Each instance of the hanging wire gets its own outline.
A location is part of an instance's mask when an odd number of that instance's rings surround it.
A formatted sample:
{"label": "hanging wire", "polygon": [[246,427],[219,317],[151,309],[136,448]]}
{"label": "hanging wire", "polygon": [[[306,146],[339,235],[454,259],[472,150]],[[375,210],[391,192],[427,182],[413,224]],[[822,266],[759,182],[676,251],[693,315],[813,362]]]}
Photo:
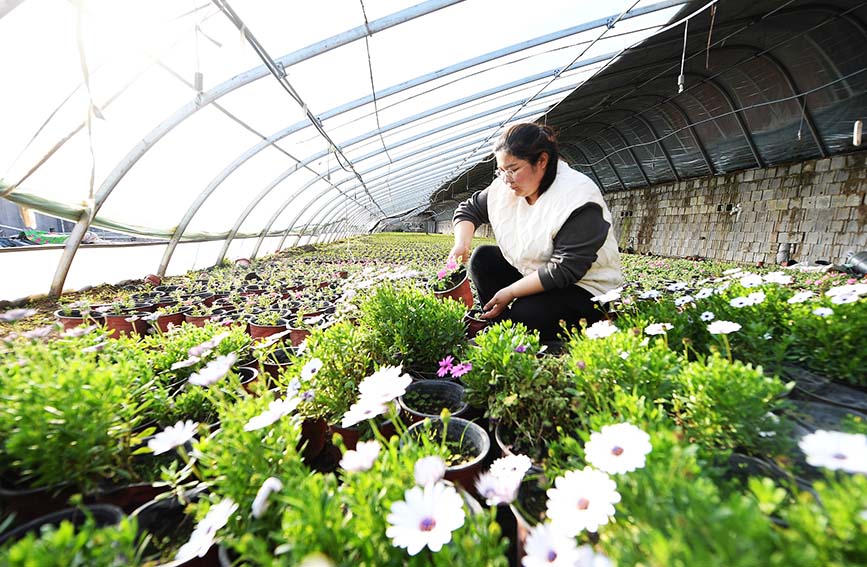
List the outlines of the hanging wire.
{"label": "hanging wire", "polygon": [[467,162],[470,159],[481,149],[487,146],[491,138],[498,134],[503,127],[516,116],[533,100],[548,88],[553,82],[559,78],[564,71],[568,69],[582,57],[610,30],[631,10],[642,0],[635,0],[630,6],[608,22],[605,29],[592,41],[568,64],[557,71],[536,93],[526,100],[504,121],[474,149],[470,153],[456,168],[457,171],[461,170]]}
{"label": "hanging wire", "polygon": [[593,167],[607,158],[626,150],[658,143],[690,128],[711,122],[729,116],[754,109],[799,99],[837,84],[867,71],[867,66],[806,91],[773,100],[756,103],[748,106],[735,109],[687,124],[653,140],[629,145],[604,155],[599,159],[590,163],[576,163],[575,166],[584,167]]}
{"label": "hanging wire", "polygon": [[83,9],[81,5],[77,6],[76,28],[78,53],[84,82],[88,96],[88,101],[86,117],[86,123],[88,146],[91,162],[91,166],[89,182],[88,202],[89,204],[85,209],[91,220],[95,214],[95,208],[92,204],[94,199],[95,180],[96,158],[93,143],[93,137],[92,120],[94,116],[103,120],[103,116],[94,102],[93,95],[90,84],[90,75],[87,63],[84,43],[83,20]]}
{"label": "hanging wire", "polygon": [[684,73],[686,56],[687,47],[688,31],[689,20],[684,21],[684,33],[682,54],[681,63],[680,73],[677,80],[678,90],[678,94],[681,94],[683,92],[685,84],[685,77]]}
{"label": "hanging wire", "polygon": [[373,205],[385,216],[385,212],[371,194],[369,189],[361,176],[357,171],[351,161],[347,158],[338,144],[332,140],[319,119],[310,110],[299,94],[287,79],[286,72],[282,64],[275,62],[231,7],[227,0],[212,0],[239,30],[281,86],[300,107],[307,118],[329,145],[335,147],[335,157],[340,167],[345,171],[354,175]]}
{"label": "hanging wire", "polygon": [[[376,91],[372,66],[372,59],[370,49],[369,38],[371,34],[363,0],[359,0],[367,33],[364,38],[366,51],[374,112],[379,138],[390,166],[394,163],[390,155],[382,133],[382,127],[380,121],[378,102],[376,95]],[[391,204],[393,202],[391,186],[387,176],[386,183],[388,191],[388,197]],[[389,166],[389,176],[391,172]]]}
{"label": "hanging wire", "polygon": [[713,5],[710,10],[710,22],[708,30],[708,37],[706,51],[706,59],[705,68],[709,70],[709,57],[712,40],[712,36],[716,13],[717,9],[717,5]]}

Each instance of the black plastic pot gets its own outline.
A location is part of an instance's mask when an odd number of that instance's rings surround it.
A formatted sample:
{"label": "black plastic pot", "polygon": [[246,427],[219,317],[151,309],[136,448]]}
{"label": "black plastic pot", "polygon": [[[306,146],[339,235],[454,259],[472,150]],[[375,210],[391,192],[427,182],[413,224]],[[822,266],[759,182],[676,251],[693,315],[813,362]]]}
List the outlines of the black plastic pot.
{"label": "black plastic pot", "polygon": [[[58,526],[64,521],[70,521],[76,526],[83,525],[86,519],[85,513],[80,508],[68,508],[40,517],[0,535],[0,546],[8,542],[18,541],[30,533],[38,534],[43,526],[51,525]],[[123,511],[116,506],[104,504],[86,506],[98,527],[103,527],[117,525],[123,517]]]}
{"label": "black plastic pot", "polygon": [[[469,492],[475,494],[475,481],[481,470],[482,464],[490,450],[491,442],[487,431],[477,424],[457,417],[449,418],[445,435],[448,442],[459,442],[461,454],[471,458],[470,461],[459,465],[451,466],[446,469],[445,478],[460,485]],[[428,427],[434,440],[441,440],[444,426],[442,419],[436,418],[429,421],[421,421],[410,426],[404,436],[402,443],[407,439],[418,440],[426,433]]]}
{"label": "black plastic pot", "polygon": [[[464,389],[460,384],[447,380],[422,380],[411,383],[406,389],[406,393],[398,398],[399,404],[412,422],[417,422],[427,418],[439,418],[442,408],[448,408],[453,417],[459,417],[465,413],[468,407],[464,400]],[[439,402],[439,410],[429,413],[423,410],[431,408],[420,408],[412,403],[413,394],[421,394]]]}

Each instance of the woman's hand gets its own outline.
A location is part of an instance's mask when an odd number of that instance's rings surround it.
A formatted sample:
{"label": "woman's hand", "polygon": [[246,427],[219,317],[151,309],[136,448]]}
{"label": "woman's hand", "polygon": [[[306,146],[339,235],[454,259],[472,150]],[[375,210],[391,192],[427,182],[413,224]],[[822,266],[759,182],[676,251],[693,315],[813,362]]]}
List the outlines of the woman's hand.
{"label": "woman's hand", "polygon": [[499,316],[512,301],[517,297],[511,289],[511,285],[500,290],[494,295],[492,299],[483,306],[484,313],[480,316],[483,319],[493,319]]}
{"label": "woman's hand", "polygon": [[453,260],[458,263],[466,263],[468,259],[469,255],[469,245],[467,244],[459,243],[455,244],[449,254],[448,259]]}

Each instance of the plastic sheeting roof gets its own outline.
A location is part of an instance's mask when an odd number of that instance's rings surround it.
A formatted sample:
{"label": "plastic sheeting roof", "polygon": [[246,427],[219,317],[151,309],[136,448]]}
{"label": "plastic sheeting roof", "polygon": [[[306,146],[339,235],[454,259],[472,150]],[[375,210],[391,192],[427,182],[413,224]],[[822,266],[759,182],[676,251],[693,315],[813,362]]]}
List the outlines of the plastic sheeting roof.
{"label": "plastic sheeting roof", "polygon": [[394,0],[343,0],[317,3],[226,0],[27,0],[0,17],[0,71],[6,80],[0,111],[3,127],[0,148],[0,194],[13,202],[78,222],[56,276],[56,290],[88,225],[172,239],[159,269],[164,272],[175,243],[186,238],[226,239],[221,258],[233,237],[283,235],[326,230],[340,235],[369,230],[384,219],[425,207],[436,188],[485,159],[491,141],[508,123],[539,118],[620,52],[655,33],[681,9],[685,0],[606,2],[540,0],[536,2],[432,0],[418,4]]}
{"label": "plastic sheeting roof", "polygon": [[[545,117],[546,123],[558,129],[563,155],[572,166],[594,178],[605,191],[633,189],[659,183],[827,156],[857,149],[852,144],[853,122],[867,116],[867,1],[831,0],[818,3],[807,0],[726,0],[689,21],[684,44],[684,24],[658,34],[627,53],[568,96]],[[459,199],[491,182],[492,164],[482,164],[448,184],[435,197],[437,209],[446,208],[450,199]],[[693,14],[707,3],[692,0],[681,13]],[[684,90],[678,93],[678,79],[683,61]]]}

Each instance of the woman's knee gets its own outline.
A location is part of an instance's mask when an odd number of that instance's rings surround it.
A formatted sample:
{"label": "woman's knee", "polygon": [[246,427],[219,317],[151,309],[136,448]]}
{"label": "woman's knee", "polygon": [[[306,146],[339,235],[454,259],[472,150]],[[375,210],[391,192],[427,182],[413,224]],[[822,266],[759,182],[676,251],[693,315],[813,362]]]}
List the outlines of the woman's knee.
{"label": "woman's knee", "polygon": [[471,255],[469,262],[469,267],[471,271],[488,270],[491,266],[505,262],[505,260],[498,246],[486,244],[476,247]]}

